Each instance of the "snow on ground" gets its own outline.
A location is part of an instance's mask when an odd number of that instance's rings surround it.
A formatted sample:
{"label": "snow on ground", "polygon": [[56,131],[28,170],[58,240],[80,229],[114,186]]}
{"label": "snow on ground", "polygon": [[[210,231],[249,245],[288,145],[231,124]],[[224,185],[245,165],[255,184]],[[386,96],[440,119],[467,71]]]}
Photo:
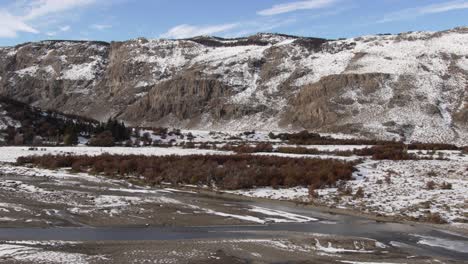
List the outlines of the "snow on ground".
{"label": "snow on ground", "polygon": [[[313,199],[313,202],[331,207],[346,208],[363,211],[367,213],[426,220],[432,216],[440,215],[442,219],[454,225],[464,228],[467,220],[468,209],[466,206],[468,199],[468,161],[455,152],[452,159],[444,160],[374,161],[369,160],[357,166],[358,171],[353,174],[355,180],[344,182],[341,188],[333,187],[317,190],[318,197]],[[308,187],[298,187],[290,188],[280,188],[276,189],[269,187],[224,192],[250,197],[307,202],[311,202]],[[363,192],[362,197],[355,195],[361,187]],[[433,189],[427,186],[433,183]],[[351,192],[346,195],[345,191]],[[450,157],[450,154],[444,156]]]}
{"label": "snow on ground", "polygon": [[74,179],[75,180],[79,180],[89,182],[94,182],[98,183],[104,181],[104,180],[109,181],[113,181],[102,177],[93,176],[86,173],[71,173],[65,169],[51,170],[36,168],[24,167],[20,166],[16,166],[6,163],[2,163],[0,167],[0,173],[7,175],[17,175],[35,177],[44,177],[51,178],[55,180],[65,180],[65,179],[69,182]]}
{"label": "snow on ground", "polygon": [[360,248],[358,247],[355,249],[349,249],[339,248],[333,247],[332,243],[330,242],[328,242],[327,246],[322,246],[319,240],[317,238],[316,240],[316,245],[315,245],[317,250],[322,251],[328,253],[373,253],[373,251],[369,250],[365,250],[364,248]]}
{"label": "snow on ground", "polygon": [[468,253],[468,244],[464,241],[459,241],[451,239],[445,239],[436,237],[426,236],[416,235],[412,235],[415,237],[419,238],[418,244],[425,245],[432,247],[437,247],[447,249],[451,251],[453,251],[463,253]]}
{"label": "snow on ground", "polygon": [[55,247],[66,245],[72,245],[77,243],[70,243],[58,241],[44,242],[37,241],[37,244],[33,241],[8,241],[4,242],[0,242],[0,260],[7,259],[20,262],[37,263],[65,263],[86,264],[100,258],[100,256],[92,256],[76,253],[67,253],[49,249],[43,249],[42,246]]}
{"label": "snow on ground", "polygon": [[[223,141],[226,142],[234,141],[236,142],[240,141],[249,142],[280,142],[280,140],[273,140],[268,137],[269,132],[265,131],[252,131],[249,133],[245,133],[245,131],[225,131],[221,132],[217,131],[195,130],[181,130],[180,132],[182,136],[170,133],[170,129],[169,132],[164,138],[159,135],[155,135],[152,130],[141,129],[140,134],[142,137],[146,132],[150,136],[153,141],[157,141],[163,143],[167,143],[171,142],[176,143],[188,142],[199,143],[214,143]],[[192,139],[189,135],[193,136]]]}
{"label": "snow on ground", "polygon": [[[28,178],[28,183],[18,180],[5,180],[0,183],[0,193],[12,193],[30,198],[36,203],[47,204],[48,210],[43,210],[48,216],[59,215],[59,210],[49,208],[63,208],[69,213],[76,216],[85,215],[99,215],[103,214],[111,217],[128,216],[128,211],[142,206],[149,205],[157,210],[160,206],[167,205],[171,207],[178,207],[191,214],[205,214],[241,220],[248,222],[263,224],[272,222],[279,223],[302,222],[316,221],[317,219],[292,213],[255,206],[240,207],[234,204],[215,209],[184,202],[178,197],[178,193],[182,192],[187,195],[197,194],[193,192],[183,191],[167,188],[162,189],[136,186],[122,180],[114,180],[98,176],[94,176],[84,173],[71,173],[64,169],[56,170],[49,170],[37,168],[22,167],[4,163],[0,168],[0,175],[18,176]],[[0,203],[0,212],[6,216],[20,212],[22,217],[18,218],[6,217],[0,218],[0,222],[11,222],[24,221],[36,214],[19,204]],[[69,186],[77,186],[80,190],[68,189]],[[42,183],[38,184],[42,180],[47,180],[46,184]],[[34,182],[44,188],[35,186]],[[33,218],[28,220],[35,221]]]}
{"label": "snow on ground", "polygon": [[171,148],[145,147],[139,148],[117,147],[110,147],[106,148],[102,147],[86,147],[41,147],[40,150],[34,151],[31,150],[27,147],[0,147],[0,162],[15,162],[17,158],[22,156],[45,155],[84,155],[95,156],[104,154],[123,155],[134,155],[157,156],[180,155],[193,155],[197,154],[201,155],[214,154],[230,154],[230,152],[210,150],[193,149]]}
{"label": "snow on ground", "polygon": [[262,188],[258,188],[246,190],[226,191],[224,192],[241,195],[249,197],[262,198],[266,198],[276,200],[282,200],[305,201],[309,201],[308,188],[303,187],[285,188],[281,188],[275,189],[271,187],[266,187]]}
{"label": "snow on ground", "polygon": [[95,79],[97,74],[99,73],[100,64],[102,63],[100,59],[96,59],[96,60],[91,62],[77,65],[73,65],[68,69],[64,70],[62,75],[62,79],[69,80],[86,80],[90,81]]}
{"label": "snow on ground", "polygon": [[283,222],[300,222],[298,223],[305,222],[318,221],[318,219],[300,215],[286,212],[282,211],[264,208],[262,207],[254,206],[248,211],[259,213],[265,215],[271,216],[269,220],[280,223]]}
{"label": "snow on ground", "polygon": [[442,150],[434,152],[430,151],[424,151],[410,150],[408,152],[416,155],[421,158],[433,158],[451,160],[453,161],[468,162],[468,155],[463,154],[459,151],[446,150]]}
{"label": "snow on ground", "polygon": [[326,155],[317,155],[301,154],[281,153],[274,153],[268,152],[262,153],[264,152],[259,152],[257,153],[253,153],[253,155],[266,156],[289,157],[287,158],[303,158],[324,159],[334,159],[346,161],[355,161],[360,159],[363,157],[355,156],[351,156],[347,157],[347,156]]}
{"label": "snow on ground", "polygon": [[31,76],[35,75],[39,68],[38,66],[32,66],[19,70],[15,71],[15,73],[21,77],[27,76]]}
{"label": "snow on ground", "polygon": [[293,252],[312,253],[340,258],[348,254],[365,254],[378,253],[385,254],[389,252],[385,248],[380,247],[381,243],[371,239],[363,238],[359,238],[340,241],[333,237],[321,234],[312,234],[313,238],[312,238],[306,242],[298,243],[292,240],[278,238],[272,239],[234,239],[216,240],[212,241],[208,240],[197,242],[198,243],[221,243],[238,244],[253,243],[287,252]]}
{"label": "snow on ground", "polygon": [[[349,151],[363,149],[372,147],[372,145],[284,145],[284,146],[304,147],[305,148],[312,149],[316,149],[320,151]],[[279,145],[279,146],[283,146],[283,145]]]}
{"label": "snow on ground", "polygon": [[[317,202],[323,203],[330,206],[358,209],[366,212],[391,216],[404,216],[417,219],[424,219],[437,214],[450,223],[461,222],[467,222],[467,213],[466,202],[468,198],[468,162],[437,160],[411,160],[409,161],[369,161],[357,166],[358,171],[354,173],[355,180],[344,183],[343,190],[350,188],[352,193],[348,195],[342,193],[336,188],[332,188],[317,190],[318,195]],[[360,187],[363,191],[363,197],[354,196]],[[444,189],[443,184],[451,184],[451,188]],[[429,188],[433,181],[434,186]]]}
{"label": "snow on ground", "polygon": [[[272,223],[303,223],[307,222],[318,221],[318,219],[301,215],[296,214],[278,210],[275,210],[257,206],[252,206],[249,208],[245,208],[246,210],[240,214],[227,213],[192,205],[188,205],[188,207],[197,211],[202,212],[208,214],[231,218],[237,219],[245,221],[250,222],[261,224]],[[254,213],[256,215],[250,215],[250,213]]]}
{"label": "snow on ground", "polygon": [[2,109],[5,107],[0,103],[0,131],[3,130],[4,130],[8,127],[11,126],[16,128],[21,126],[21,124],[17,121],[13,119],[9,116],[6,114],[8,114],[6,110]]}
{"label": "snow on ground", "polygon": [[[354,173],[354,180],[342,183],[340,188],[332,187],[316,190],[318,197],[312,201],[327,206],[360,210],[368,213],[425,220],[438,215],[444,220],[452,224],[462,226],[467,221],[468,181],[468,158],[457,151],[440,151],[441,155],[445,160],[376,161],[368,160],[356,167],[358,171]],[[178,199],[169,198],[164,195],[178,192],[170,189],[152,189],[137,187],[130,184],[82,173],[75,174],[65,170],[45,170],[37,168],[19,167],[4,163],[0,168],[0,174],[9,175],[21,175],[29,177],[46,177],[54,180],[54,185],[77,182],[82,185],[90,186],[105,182],[113,185],[106,190],[114,193],[103,195],[93,195],[93,202],[84,204],[74,203],[73,199],[69,201],[60,198],[59,191],[55,193],[54,203],[70,203],[70,212],[79,214],[95,210],[102,210],[113,215],[123,213],[121,209],[136,204],[182,204]],[[219,154],[229,154],[230,152],[207,150],[172,148],[132,148],[116,147],[110,148],[88,147],[49,147],[44,150],[31,151],[26,147],[1,147],[0,152],[0,162],[12,162],[19,156],[54,154],[97,155],[105,153],[118,154],[162,155]],[[203,213],[244,220],[257,223],[276,222],[291,222],[312,221],[312,219],[292,215],[267,209],[247,208],[247,212],[240,214],[198,207],[193,209]],[[252,197],[306,202],[310,202],[309,191],[305,185],[292,188],[257,188],[248,190],[226,191],[228,193]],[[13,190],[36,197],[38,201],[50,202],[51,191],[20,179],[6,179],[0,185],[0,189],[7,191]],[[358,157],[336,157],[329,155],[303,155],[272,153],[259,153],[255,155],[277,155],[290,157],[337,158],[354,161]],[[3,203],[0,206],[0,212],[8,212],[26,210],[19,205]],[[323,146],[324,150],[339,149],[346,150],[356,148],[356,146]],[[428,152],[418,152],[418,156],[430,156]],[[362,187],[362,195],[356,196],[356,192]]]}

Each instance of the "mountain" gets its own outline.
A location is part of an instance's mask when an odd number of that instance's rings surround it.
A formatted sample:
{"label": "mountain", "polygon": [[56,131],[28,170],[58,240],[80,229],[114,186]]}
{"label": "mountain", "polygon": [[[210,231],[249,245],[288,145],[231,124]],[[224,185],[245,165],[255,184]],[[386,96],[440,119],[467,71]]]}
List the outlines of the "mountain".
{"label": "mountain", "polygon": [[227,130],[293,130],[306,129],[319,132],[341,133],[385,139],[404,139],[410,141],[468,143],[468,27],[438,32],[411,32],[394,35],[374,35],[347,39],[331,40],[274,34],[259,34],[245,38],[227,39],[212,37],[199,37],[181,40],[149,39],[140,38],[123,42],[45,41],[0,48],[0,94],[40,107],[104,120],[111,116],[121,119],[132,125],[157,126]]}

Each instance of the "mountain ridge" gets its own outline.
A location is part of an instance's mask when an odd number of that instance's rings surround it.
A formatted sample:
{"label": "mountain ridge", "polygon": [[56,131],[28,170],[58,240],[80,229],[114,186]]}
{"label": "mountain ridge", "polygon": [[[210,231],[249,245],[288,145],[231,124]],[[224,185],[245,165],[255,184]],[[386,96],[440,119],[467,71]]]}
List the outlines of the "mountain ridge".
{"label": "mountain ridge", "polygon": [[178,40],[140,38],[121,42],[44,41],[0,48],[0,94],[37,106],[104,120],[114,116],[133,125],[235,130],[251,129],[272,130],[288,130],[307,129],[319,132],[344,133],[384,139],[402,139],[417,141],[443,142],[452,141],[466,145],[468,110],[468,47],[468,27],[459,28],[437,32],[411,32],[394,35],[383,34],[336,40],[290,36],[282,34],[258,34],[243,38],[227,39],[215,37],[200,37]]}

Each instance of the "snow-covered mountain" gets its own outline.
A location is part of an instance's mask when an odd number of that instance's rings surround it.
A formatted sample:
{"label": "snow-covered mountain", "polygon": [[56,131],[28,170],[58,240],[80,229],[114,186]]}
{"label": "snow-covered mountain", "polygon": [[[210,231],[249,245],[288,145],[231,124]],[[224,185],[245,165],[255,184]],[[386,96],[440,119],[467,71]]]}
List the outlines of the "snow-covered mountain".
{"label": "snow-covered mountain", "polygon": [[260,130],[307,129],[322,132],[337,132],[383,138],[400,138],[421,141],[468,143],[468,27],[438,32],[413,32],[394,35],[377,35],[337,40],[330,40],[271,34],[258,34],[247,38],[229,39],[203,37],[181,40],[150,40],[142,38],[123,42],[111,42],[46,41],[0,48],[0,94],[44,108],[51,108],[70,113],[84,115],[101,120],[113,116],[135,125],[167,125],[188,128],[219,129],[256,129]]}

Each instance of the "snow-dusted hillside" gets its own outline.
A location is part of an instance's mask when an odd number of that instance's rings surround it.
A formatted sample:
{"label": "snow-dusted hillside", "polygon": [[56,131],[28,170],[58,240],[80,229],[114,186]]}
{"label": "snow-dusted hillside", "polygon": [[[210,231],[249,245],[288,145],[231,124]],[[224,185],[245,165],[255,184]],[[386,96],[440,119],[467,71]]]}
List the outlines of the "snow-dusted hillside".
{"label": "snow-dusted hillside", "polygon": [[0,93],[39,106],[55,108],[62,111],[103,119],[113,115],[137,125],[168,125],[181,127],[226,130],[256,129],[261,130],[301,129],[305,128],[322,132],[337,132],[383,138],[403,138],[408,140],[467,143],[468,131],[468,27],[439,32],[416,32],[393,35],[378,35],[331,41],[270,34],[260,34],[246,38],[230,39],[203,37],[181,40],[157,40],[137,39],[124,42],[87,42],[47,41],[0,49]]}
{"label": "snow-dusted hillside", "polygon": [[80,116],[70,115],[51,110],[44,110],[24,103],[0,96],[0,145],[7,144],[18,144],[47,141],[50,145],[54,143],[67,126],[74,125],[81,127],[84,135],[86,135],[87,128],[92,128],[96,126],[98,122],[88,118],[84,118]]}

